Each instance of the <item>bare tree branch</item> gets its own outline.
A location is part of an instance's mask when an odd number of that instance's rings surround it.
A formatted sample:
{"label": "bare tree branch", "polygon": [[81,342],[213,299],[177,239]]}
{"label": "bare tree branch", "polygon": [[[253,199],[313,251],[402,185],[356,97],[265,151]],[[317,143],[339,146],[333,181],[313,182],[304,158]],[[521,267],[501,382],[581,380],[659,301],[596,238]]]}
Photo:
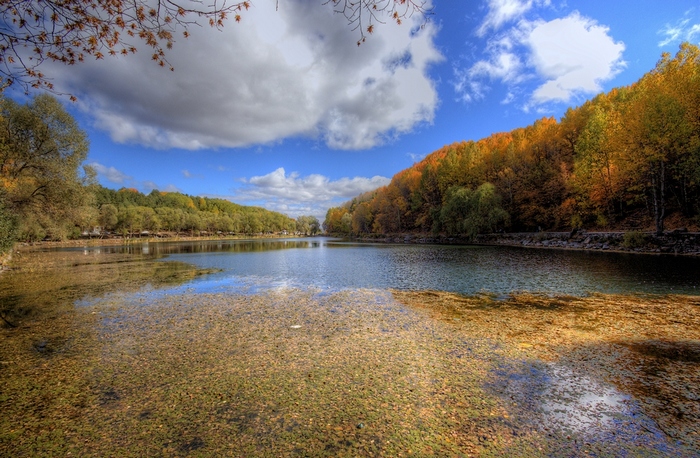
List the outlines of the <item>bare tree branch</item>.
{"label": "bare tree branch", "polygon": [[386,18],[399,24],[417,14],[421,15],[425,25],[432,12],[427,1],[401,0],[325,0],[324,5],[332,4],[335,12],[344,16],[353,30],[358,30],[360,37],[357,42],[358,46],[366,41],[366,34],[372,34],[377,24],[386,24]]}

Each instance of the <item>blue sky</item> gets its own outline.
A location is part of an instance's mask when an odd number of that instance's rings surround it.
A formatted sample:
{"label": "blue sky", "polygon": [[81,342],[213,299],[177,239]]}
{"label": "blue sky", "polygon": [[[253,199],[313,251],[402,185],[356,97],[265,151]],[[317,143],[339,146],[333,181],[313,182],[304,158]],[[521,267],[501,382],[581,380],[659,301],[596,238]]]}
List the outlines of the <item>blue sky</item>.
{"label": "blue sky", "polygon": [[175,69],[174,73],[153,65],[147,50],[125,58],[117,57],[70,67],[51,65],[45,69],[60,90],[77,95],[78,103],[65,102],[92,141],[88,162],[97,170],[99,182],[109,188],[134,187],[146,193],[155,188],[229,199],[237,203],[262,206],[291,215],[312,214],[322,220],[327,208],[388,182],[391,176],[444,145],[528,125],[542,116],[561,117],[568,106],[576,106],[597,93],[634,82],[653,68],[663,51],[675,53],[682,40],[700,44],[700,8],[696,1],[599,0],[433,0],[434,13],[422,28],[417,17],[398,26],[389,22],[379,25],[362,46],[356,46],[357,32],[320,0],[280,0],[277,12],[274,0],[254,0],[240,23],[228,22],[222,30],[193,26],[190,39],[179,39],[167,57]]}

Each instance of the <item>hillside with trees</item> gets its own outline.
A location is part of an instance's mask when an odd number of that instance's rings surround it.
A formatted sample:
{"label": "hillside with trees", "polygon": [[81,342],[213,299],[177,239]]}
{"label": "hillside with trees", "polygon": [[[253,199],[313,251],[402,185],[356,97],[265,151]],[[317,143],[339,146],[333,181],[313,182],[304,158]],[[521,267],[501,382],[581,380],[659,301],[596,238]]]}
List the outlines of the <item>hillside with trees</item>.
{"label": "hillside with trees", "polygon": [[413,166],[396,174],[389,185],[357,197],[343,205],[328,210],[323,226],[329,233],[350,235],[413,233],[432,233],[472,237],[481,233],[507,231],[570,230],[576,228],[611,230],[616,229],[652,230],[658,234],[664,231],[670,217],[676,226],[697,227],[700,222],[700,51],[697,46],[684,43],[676,55],[663,54],[656,67],[634,84],[604,93],[576,108],[569,108],[561,120],[543,118],[529,126],[504,133],[497,133],[478,141],[461,141],[441,148]]}

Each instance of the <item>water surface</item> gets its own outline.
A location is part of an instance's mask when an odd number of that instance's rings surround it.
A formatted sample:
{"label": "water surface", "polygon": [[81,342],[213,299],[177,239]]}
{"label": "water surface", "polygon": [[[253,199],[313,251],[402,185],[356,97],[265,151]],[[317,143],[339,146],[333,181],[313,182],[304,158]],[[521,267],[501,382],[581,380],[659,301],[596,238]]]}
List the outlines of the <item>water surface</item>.
{"label": "water surface", "polygon": [[360,288],[414,290],[438,290],[465,294],[490,293],[501,295],[524,291],[543,294],[587,295],[591,293],[696,294],[700,291],[700,259],[669,255],[652,255],[533,249],[512,247],[368,244],[347,242],[329,238],[275,240],[241,240],[155,243],[117,247],[89,248],[85,250],[129,251],[192,264],[198,267],[220,269],[220,273],[204,277],[187,284],[188,288],[203,292],[282,287],[314,288],[336,290]]}

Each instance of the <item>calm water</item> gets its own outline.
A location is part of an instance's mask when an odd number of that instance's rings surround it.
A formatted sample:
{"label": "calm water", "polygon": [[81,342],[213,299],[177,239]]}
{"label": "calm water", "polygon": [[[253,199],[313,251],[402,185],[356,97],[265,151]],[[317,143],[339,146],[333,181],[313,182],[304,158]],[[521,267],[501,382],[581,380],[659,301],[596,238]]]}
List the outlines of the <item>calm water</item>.
{"label": "calm water", "polygon": [[105,252],[127,250],[136,254],[162,256],[167,260],[177,260],[205,268],[217,268],[223,271],[190,282],[183,288],[198,291],[219,291],[284,287],[317,288],[334,290],[350,288],[390,288],[414,290],[432,289],[469,294],[485,292],[501,295],[519,291],[553,294],[583,295],[594,292],[613,293],[700,294],[700,258],[684,257],[499,247],[363,244],[346,242],[328,238],[275,240],[182,242],[156,243],[119,247],[88,248]]}

